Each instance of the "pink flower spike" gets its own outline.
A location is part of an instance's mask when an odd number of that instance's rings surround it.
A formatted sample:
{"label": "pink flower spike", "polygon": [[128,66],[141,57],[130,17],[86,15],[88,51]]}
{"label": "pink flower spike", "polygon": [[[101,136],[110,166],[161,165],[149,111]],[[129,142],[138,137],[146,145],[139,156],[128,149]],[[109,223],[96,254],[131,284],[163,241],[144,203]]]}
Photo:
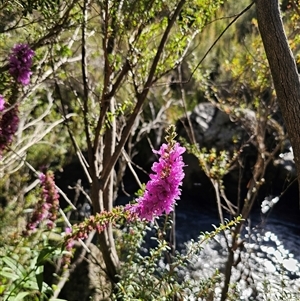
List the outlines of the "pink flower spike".
{"label": "pink flower spike", "polygon": [[55,227],[55,223],[59,209],[59,195],[55,185],[53,172],[49,171],[45,174],[40,174],[39,177],[42,189],[41,193],[41,197],[36,207],[34,212],[31,217],[31,219],[26,228],[28,233],[28,231],[35,231],[37,227],[42,221],[46,220],[49,231]]}
{"label": "pink flower spike", "polygon": [[136,204],[126,206],[124,210],[129,210],[132,214],[136,215],[140,218],[152,221],[155,216],[160,216],[164,213],[168,214],[173,211],[176,200],[178,200],[181,193],[180,185],[182,185],[182,181],[184,177],[183,167],[185,166],[181,155],[185,152],[185,148],[180,146],[178,142],[173,144],[163,144],[159,150],[153,152],[160,155],[159,161],[154,163],[152,167],[154,174],[150,174],[150,180],[146,185],[146,189],[144,195],[138,199]]}

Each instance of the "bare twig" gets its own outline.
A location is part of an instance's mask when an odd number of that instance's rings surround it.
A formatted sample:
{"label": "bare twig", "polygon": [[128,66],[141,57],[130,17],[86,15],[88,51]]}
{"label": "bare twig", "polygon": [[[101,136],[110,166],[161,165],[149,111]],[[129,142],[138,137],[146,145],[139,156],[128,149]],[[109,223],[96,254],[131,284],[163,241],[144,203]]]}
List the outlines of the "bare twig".
{"label": "bare twig", "polygon": [[188,122],[188,125],[189,127],[187,132],[191,142],[196,146],[198,147],[195,137],[194,131],[192,125],[190,118],[190,117],[187,111],[187,107],[186,100],[185,91],[183,87],[182,74],[182,65],[181,63],[178,67],[179,80],[180,84],[180,88],[182,105],[184,109],[185,116]]}

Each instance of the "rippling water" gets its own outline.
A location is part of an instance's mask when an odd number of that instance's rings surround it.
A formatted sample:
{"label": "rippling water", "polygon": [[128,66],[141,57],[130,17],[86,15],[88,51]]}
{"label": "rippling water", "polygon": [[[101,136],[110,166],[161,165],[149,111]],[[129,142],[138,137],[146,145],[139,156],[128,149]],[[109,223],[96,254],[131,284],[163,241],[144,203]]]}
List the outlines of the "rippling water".
{"label": "rippling water", "polygon": [[[262,221],[258,214],[248,221],[242,237],[245,241],[243,250],[239,253],[237,251],[236,258],[241,260],[233,269],[231,282],[235,285],[235,289],[240,296],[237,300],[270,301],[281,300],[300,301],[300,220],[298,225],[287,221],[283,221],[280,217],[272,217]],[[193,257],[188,269],[183,272],[185,278],[190,279],[196,283],[197,279],[202,279],[211,276],[218,268],[220,272],[224,271],[227,255],[225,237],[219,234],[216,238],[204,244],[199,256]],[[195,211],[178,211],[176,220],[177,238],[177,244],[180,249],[184,248],[184,244],[189,242],[192,239],[196,240],[202,231],[213,231],[212,224],[216,225],[220,224],[217,218],[213,213],[209,212],[195,213]],[[219,300],[220,297],[221,287],[216,287],[214,300]],[[186,300],[203,300],[193,297],[196,293],[190,292],[190,297]]]}

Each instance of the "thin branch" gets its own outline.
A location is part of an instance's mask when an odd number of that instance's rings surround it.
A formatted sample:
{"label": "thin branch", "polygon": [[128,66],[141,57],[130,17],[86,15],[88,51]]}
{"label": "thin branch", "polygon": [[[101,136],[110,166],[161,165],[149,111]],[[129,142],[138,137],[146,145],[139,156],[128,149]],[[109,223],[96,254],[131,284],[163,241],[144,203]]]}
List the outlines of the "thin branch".
{"label": "thin branch", "polygon": [[81,184],[82,183],[78,183],[78,181],[75,186],[76,187],[73,187],[69,186],[68,188],[72,190],[78,190],[78,194],[79,193],[81,192],[85,197],[89,203],[90,204],[92,205],[92,201],[89,194],[86,192]]}
{"label": "thin branch", "polygon": [[[38,178],[40,174],[29,162],[28,162],[21,157],[16,153],[14,152],[17,157],[19,157],[20,161],[22,161]],[[72,208],[72,209],[77,210],[77,209],[72,203],[63,191],[55,184],[55,188],[57,189],[59,193],[68,203]],[[30,187],[39,184],[36,182],[32,182],[34,183],[30,185]]]}
{"label": "thin branch", "polygon": [[69,119],[66,118],[67,115],[63,101],[63,96],[62,98],[61,90],[58,84],[56,78],[55,80],[55,84],[56,90],[58,93],[61,103],[62,113],[63,111],[63,116],[65,119],[64,125],[66,126],[67,130],[75,151],[81,165],[90,184],[92,183],[92,180],[88,170],[89,166],[85,160],[81,150],[77,143],[75,138],[71,130],[69,123]]}
{"label": "thin branch", "polygon": [[81,50],[81,61],[82,77],[84,93],[83,100],[83,111],[84,127],[87,144],[88,152],[90,174],[95,174],[95,167],[93,163],[94,162],[92,145],[88,118],[88,114],[89,108],[88,110],[89,90],[88,82],[87,59],[87,52],[86,48],[87,44],[86,37],[86,31],[88,14],[87,11],[89,3],[89,0],[84,0],[83,3],[82,13],[83,13],[82,29]]}
{"label": "thin branch", "polygon": [[94,154],[98,153],[98,150],[100,138],[100,132],[103,127],[105,119],[106,114],[109,108],[109,103],[110,97],[106,97],[109,92],[112,70],[109,57],[112,53],[114,49],[115,41],[116,21],[116,17],[114,14],[112,18],[111,24],[109,24],[109,1],[105,1],[105,7],[103,10],[104,17],[103,15],[103,30],[104,32],[102,42],[102,46],[104,53],[103,55],[104,59],[104,68],[103,89],[101,98],[100,103],[100,112],[97,124],[95,133],[95,137],[93,145]]}
{"label": "thin branch", "polygon": [[[112,86],[110,91],[105,97],[105,99],[103,99],[103,104],[108,103],[108,100],[112,98],[115,94],[117,90],[127,74],[130,69],[129,67],[129,63],[126,59],[126,61],[123,66],[122,69],[115,82]],[[105,114],[104,115],[102,111],[99,117],[95,131],[94,149],[96,150],[99,143],[100,133],[101,129],[103,125]],[[104,110],[104,112],[106,112],[109,106],[102,107],[102,110]]]}
{"label": "thin branch", "polygon": [[[4,167],[9,165],[15,162],[17,157],[22,158],[20,159],[24,160],[22,157],[25,152],[32,146],[41,140],[48,134],[52,131],[52,129],[63,122],[64,122],[64,119],[60,119],[53,123],[46,129],[40,131],[39,130],[37,134],[32,136],[32,140],[29,142],[24,146],[17,150],[13,150],[10,148],[13,152],[10,156],[10,154],[2,158],[2,165],[0,171],[3,171]],[[65,118],[69,118],[75,115],[76,114],[68,114]],[[22,141],[15,147],[18,147],[20,143],[24,142]]]}
{"label": "thin branch", "polygon": [[295,10],[299,17],[300,15],[300,11],[297,4],[295,0],[290,0],[290,2],[292,5],[292,6]]}
{"label": "thin branch", "polygon": [[85,244],[86,248],[84,247],[81,252],[77,259],[72,263],[69,269],[65,270],[59,282],[56,286],[56,288],[54,291],[53,297],[49,300],[53,300],[56,299],[59,295],[62,289],[65,285],[66,283],[69,279],[70,275],[74,272],[76,268],[85,258],[85,256],[87,252],[90,253],[88,247],[90,244],[95,234],[95,231],[93,231],[89,236]]}
{"label": "thin branch", "polygon": [[55,186],[56,188],[60,194],[65,200],[72,208],[73,210],[77,210],[77,209],[73,204],[71,201],[63,191],[56,185]]}
{"label": "thin branch", "polygon": [[185,91],[183,87],[182,78],[182,65],[181,63],[178,67],[179,80],[180,84],[181,99],[182,105],[184,109],[185,116],[188,122],[188,127],[189,127],[187,132],[191,142],[196,146],[198,147],[197,144],[195,136],[190,117],[187,111],[186,98]]}
{"label": "thin branch", "polygon": [[131,162],[130,158],[126,151],[123,148],[122,153],[126,161],[131,172],[140,188],[142,188],[142,184],[139,179],[137,174],[133,168]]}

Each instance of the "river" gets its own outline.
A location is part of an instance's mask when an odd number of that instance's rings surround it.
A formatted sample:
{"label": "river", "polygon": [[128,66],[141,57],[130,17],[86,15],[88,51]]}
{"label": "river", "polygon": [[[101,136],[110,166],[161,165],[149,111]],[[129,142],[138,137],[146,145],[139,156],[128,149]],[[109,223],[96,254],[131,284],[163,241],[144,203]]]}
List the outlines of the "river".
{"label": "river", "polygon": [[[281,300],[296,301],[300,301],[300,221],[294,218],[300,214],[295,214],[292,219],[290,214],[286,212],[283,213],[279,211],[272,212],[267,216],[258,211],[256,211],[247,222],[241,238],[245,240],[243,251],[236,254],[236,260],[239,256],[240,261],[237,266],[233,268],[232,277],[232,287],[231,292],[235,291],[239,298],[233,300],[272,301]],[[200,298],[196,298],[197,290],[197,281],[210,276],[218,269],[220,272],[224,271],[227,255],[225,239],[223,235],[218,235],[207,243],[203,243],[200,255],[194,256],[186,269],[180,272],[184,278],[195,282],[195,291],[187,293],[189,296],[187,300],[203,300]],[[213,225],[219,225],[219,221],[217,217],[217,213],[211,210],[195,210],[195,208],[191,208],[180,206],[176,211],[176,220],[177,248],[183,250],[192,239],[196,241],[201,232],[208,231],[213,231]],[[221,285],[217,285],[215,289],[215,295],[213,300],[216,301],[220,299]]]}

